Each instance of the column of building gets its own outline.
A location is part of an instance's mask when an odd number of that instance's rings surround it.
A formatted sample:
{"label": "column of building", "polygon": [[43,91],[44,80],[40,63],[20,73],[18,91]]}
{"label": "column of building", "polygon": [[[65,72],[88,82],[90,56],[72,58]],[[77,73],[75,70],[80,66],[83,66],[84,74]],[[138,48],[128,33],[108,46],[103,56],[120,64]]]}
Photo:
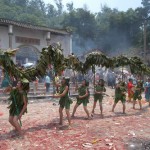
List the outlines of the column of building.
{"label": "column of building", "polygon": [[12,43],[13,31],[13,25],[9,25],[8,27],[8,31],[9,41],[9,49],[12,49]]}
{"label": "column of building", "polygon": [[[12,45],[13,41],[13,25],[9,25],[8,27],[8,31],[9,41],[9,49],[13,49],[13,43]],[[16,56],[13,56],[12,59],[15,64],[16,62]]]}
{"label": "column of building", "polygon": [[47,46],[51,45],[50,44],[51,37],[51,33],[49,32],[47,32],[46,40],[47,42]]}

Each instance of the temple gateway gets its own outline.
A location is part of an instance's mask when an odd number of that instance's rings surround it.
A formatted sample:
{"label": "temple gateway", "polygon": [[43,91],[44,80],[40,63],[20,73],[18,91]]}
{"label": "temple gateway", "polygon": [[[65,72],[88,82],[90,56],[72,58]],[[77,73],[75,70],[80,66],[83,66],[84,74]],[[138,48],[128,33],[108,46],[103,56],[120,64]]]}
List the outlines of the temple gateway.
{"label": "temple gateway", "polygon": [[29,62],[34,63],[38,60],[40,52],[41,52],[42,48],[52,44],[60,43],[62,48],[64,51],[64,55],[66,56],[72,53],[72,35],[65,30],[52,29],[47,27],[37,26],[31,24],[19,22],[11,20],[5,19],[0,18],[0,49],[13,49],[17,48],[19,49],[16,54],[16,56],[12,59],[17,63],[24,64]]}

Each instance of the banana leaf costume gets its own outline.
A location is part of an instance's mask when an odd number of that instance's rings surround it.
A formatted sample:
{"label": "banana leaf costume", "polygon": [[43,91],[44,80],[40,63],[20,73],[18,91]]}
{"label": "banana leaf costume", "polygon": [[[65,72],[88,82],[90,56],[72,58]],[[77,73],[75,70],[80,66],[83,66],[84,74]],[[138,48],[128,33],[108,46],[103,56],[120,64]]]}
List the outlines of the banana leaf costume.
{"label": "banana leaf costume", "polygon": [[141,95],[144,90],[143,85],[144,84],[140,81],[138,81],[138,83],[136,87],[135,86],[135,91],[133,96],[133,100],[138,100],[136,99],[141,100],[142,98],[142,96]]}
{"label": "banana leaf costume", "polygon": [[[80,99],[77,97],[77,103],[79,106],[82,102],[83,104],[83,106],[87,106],[87,103],[89,103],[89,94],[88,95],[88,96],[84,98]],[[85,95],[87,90],[88,90],[88,94],[89,92],[89,91],[87,87],[86,86],[82,86],[78,88],[79,97],[80,96],[84,96]]]}
{"label": "banana leaf costume", "polygon": [[[70,99],[68,95],[68,90],[67,92],[64,96],[60,98],[59,103],[61,108],[64,108],[65,106],[65,109],[70,109],[70,104],[72,104],[72,100]],[[66,87],[67,86],[61,86],[60,88],[60,92],[59,92],[61,95],[64,91]]]}
{"label": "banana leaf costume", "polygon": [[[26,101],[28,102],[27,96],[27,92],[23,91],[19,91],[16,87],[16,89],[14,89],[10,92],[10,96],[8,100],[9,100],[10,103],[9,108],[8,106],[10,116],[18,116],[23,108],[24,104],[23,97],[25,96]],[[27,113],[27,109],[26,109],[23,114],[26,113]]]}
{"label": "banana leaf costume", "polygon": [[119,99],[122,103],[125,103],[126,99],[126,94],[125,96],[126,88],[125,83],[121,81],[121,82],[118,83],[118,85],[115,90],[115,103],[118,103]]}
{"label": "banana leaf costume", "polygon": [[[106,88],[105,87],[98,84],[98,85],[95,86],[95,91],[97,92],[106,92]],[[95,93],[94,96],[94,100],[96,103],[99,99],[99,102],[102,102],[103,96],[103,94],[101,93],[102,94]]]}

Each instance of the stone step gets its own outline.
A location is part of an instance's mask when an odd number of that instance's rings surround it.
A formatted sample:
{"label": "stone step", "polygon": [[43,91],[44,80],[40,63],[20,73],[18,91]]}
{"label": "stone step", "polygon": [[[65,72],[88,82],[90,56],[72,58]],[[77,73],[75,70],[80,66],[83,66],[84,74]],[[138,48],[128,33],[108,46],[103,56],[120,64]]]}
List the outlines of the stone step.
{"label": "stone step", "polygon": [[[46,91],[46,89],[40,89],[36,90],[36,93],[45,93]],[[73,89],[70,89],[69,92],[72,93],[77,92]],[[31,94],[35,92],[33,91],[35,90],[31,89],[28,94]],[[3,90],[1,88],[0,91],[0,95],[3,94]],[[53,89],[50,89],[50,93],[53,93]],[[94,91],[92,90],[94,89],[89,89],[90,92]]]}
{"label": "stone step", "polygon": [[[28,95],[29,104],[31,102],[37,101],[35,102],[46,101],[53,101],[58,103],[59,101],[59,97],[58,99],[54,98],[53,98],[52,94],[48,94],[44,95],[34,95],[30,96]],[[2,101],[6,103],[7,103],[7,100],[9,96],[7,95],[7,96],[2,97],[1,96],[0,101]],[[68,96],[71,98],[74,98],[71,100],[76,100],[76,96],[78,96],[78,94],[76,93],[73,94]],[[93,93],[90,93],[91,98],[93,95]],[[105,95],[103,96],[107,96],[109,95]]]}
{"label": "stone step", "polygon": [[[30,90],[28,94],[29,101],[31,99],[47,99],[51,98],[51,96],[53,93],[53,91],[55,87],[52,86],[54,85],[50,86],[50,91],[47,95],[46,90],[46,88],[44,84],[45,83],[40,83],[38,84],[38,88],[36,92],[37,93],[34,93],[33,84],[34,83],[30,83]],[[72,97],[77,96],[77,91],[75,91],[75,86],[73,86],[73,83],[69,88],[71,98]],[[4,90],[0,89],[0,98],[1,100],[8,99],[9,95],[8,93],[7,95],[5,94],[4,96],[3,91]],[[89,90],[90,90],[90,94],[94,92],[93,91],[92,85]]]}
{"label": "stone step", "polygon": [[[32,94],[28,94],[28,98],[29,100],[34,99],[48,99],[53,97],[53,96],[52,92],[51,94],[35,94],[37,95]],[[9,98],[9,94],[4,94],[6,95],[2,94],[1,94],[0,99],[0,101],[3,100],[1,101],[6,100]],[[78,96],[78,93],[70,93],[69,97],[70,95],[70,97],[74,97]],[[93,95],[93,91],[91,94],[90,92],[90,96]]]}
{"label": "stone step", "polygon": [[[45,88],[45,85],[44,84],[40,84],[39,86],[38,84],[38,88]],[[70,85],[69,88],[76,87],[74,85]],[[30,88],[33,88],[34,86],[35,85],[30,85]],[[50,83],[50,87],[56,87],[54,86],[51,84]]]}
{"label": "stone step", "polygon": [[[42,95],[31,95],[33,96],[29,95],[28,96],[28,100],[41,99],[52,99],[53,97],[53,95],[51,94],[44,94]],[[0,101],[8,101],[6,100],[10,97],[8,95],[6,96],[4,96],[0,98]],[[70,97],[76,97],[78,94],[77,93],[75,94],[70,95]]]}
{"label": "stone step", "polygon": [[[46,101],[52,100],[59,101],[59,97],[58,99],[52,97],[54,96],[51,94],[43,94],[41,95],[28,95],[28,100],[31,101],[31,100],[34,101],[34,100],[39,101],[43,100]],[[5,96],[4,96],[0,98],[0,101],[7,102],[7,100],[9,97],[9,95]],[[74,93],[74,94],[69,95],[69,97],[75,99],[76,97],[77,95],[78,97],[78,93]],[[93,93],[90,93],[90,96],[93,96]],[[107,94],[103,96],[109,96]]]}
{"label": "stone step", "polygon": [[[45,88],[45,83],[38,83],[38,89],[45,89],[46,87]],[[75,90],[75,85],[72,83],[71,83],[69,88],[71,89],[74,88]],[[34,87],[34,85],[31,81],[30,85],[30,89],[33,89]],[[52,85],[54,84],[51,83],[50,85],[50,89],[51,87],[52,89],[56,87]],[[78,85],[80,86],[82,84],[79,83]],[[1,86],[0,85],[0,87],[1,87]]]}
{"label": "stone step", "polygon": [[[45,85],[44,87],[39,87],[36,89],[46,89]],[[50,86],[50,89],[56,89],[56,87]],[[69,87],[69,89],[75,89],[75,87],[71,86],[73,87]],[[31,87],[30,86],[30,90],[33,90],[35,88]]]}
{"label": "stone step", "polygon": [[[38,83],[38,87],[45,87],[45,83]],[[31,89],[32,87],[33,89],[34,85],[31,81],[30,86]],[[70,87],[74,86],[74,84],[72,83],[70,83]],[[53,83],[51,81],[50,86],[54,87],[53,86]],[[1,88],[1,84],[0,82],[0,86]],[[80,85],[79,83],[78,85]]]}

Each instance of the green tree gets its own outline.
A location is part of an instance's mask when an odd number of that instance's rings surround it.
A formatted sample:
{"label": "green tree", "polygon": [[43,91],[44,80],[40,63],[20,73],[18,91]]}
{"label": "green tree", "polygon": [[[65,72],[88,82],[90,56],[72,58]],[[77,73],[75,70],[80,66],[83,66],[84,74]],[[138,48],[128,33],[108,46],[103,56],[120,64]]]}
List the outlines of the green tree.
{"label": "green tree", "polygon": [[62,15],[63,11],[63,7],[64,7],[62,3],[62,0],[54,0],[58,10],[57,9],[58,15]]}
{"label": "green tree", "polygon": [[84,9],[80,8],[78,9],[76,9],[76,10],[66,14],[65,15],[64,19],[62,23],[64,26],[65,27],[72,27],[72,29],[74,29],[75,34],[77,34],[81,37],[85,39],[94,39],[95,31],[96,30],[94,30],[96,26],[95,15],[93,14],[89,11],[85,11]]}
{"label": "green tree", "polygon": [[73,31],[73,49],[77,54],[77,49],[80,54],[82,50],[82,52],[88,49],[94,48],[97,46],[94,44],[95,36],[95,31],[96,27],[95,14],[92,14],[90,11],[80,8],[78,9],[74,9],[68,13],[65,13],[64,16],[64,20],[60,23],[64,26],[63,27],[68,29],[68,28]]}
{"label": "green tree", "polygon": [[47,4],[46,10],[47,16],[49,19],[54,18],[52,17],[56,17],[57,13],[57,11],[53,5],[51,4]]}
{"label": "green tree", "polygon": [[142,4],[145,11],[145,17],[149,17],[150,11],[150,0],[142,0],[141,4]]}
{"label": "green tree", "polygon": [[11,3],[15,5],[20,6],[23,8],[27,6],[29,2],[29,0],[11,0]]}
{"label": "green tree", "polygon": [[112,9],[107,6],[103,6],[99,12],[93,13],[88,10],[86,5],[82,8],[75,9],[72,2],[66,4],[67,11],[63,11],[63,5],[62,0],[54,0],[56,7],[50,3],[46,5],[43,0],[0,0],[0,17],[30,23],[37,25],[47,26],[54,28],[61,28],[59,29],[65,28],[69,31],[72,31],[73,37],[73,50],[79,53],[88,50],[96,48],[101,49],[108,53],[121,51],[120,53],[128,49],[136,49],[136,47],[143,48],[143,24],[146,19],[147,26],[147,48],[150,49],[150,24],[149,20],[150,12],[150,0],[142,0],[142,7],[135,9],[129,9],[126,11],[120,11],[116,9]]}
{"label": "green tree", "polygon": [[71,12],[74,10],[73,2],[69,2],[71,3],[67,3],[66,6],[68,11]]}

